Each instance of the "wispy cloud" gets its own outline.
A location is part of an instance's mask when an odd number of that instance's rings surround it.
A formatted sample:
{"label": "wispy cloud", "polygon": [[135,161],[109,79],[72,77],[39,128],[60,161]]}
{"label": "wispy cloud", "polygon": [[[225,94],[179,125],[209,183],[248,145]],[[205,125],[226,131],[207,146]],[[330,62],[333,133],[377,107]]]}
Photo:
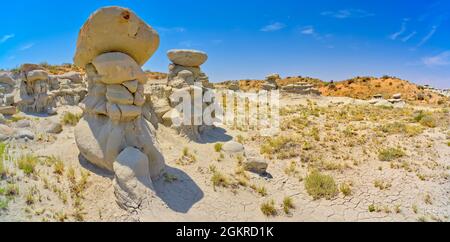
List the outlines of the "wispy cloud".
{"label": "wispy cloud", "polygon": [[15,34],[7,34],[9,35],[5,35],[0,38],[0,43],[3,43],[9,40],[10,39],[15,37]]}
{"label": "wispy cloud", "polygon": [[188,40],[183,41],[179,42],[179,45],[185,47],[189,48],[193,46],[193,45],[192,41]]}
{"label": "wispy cloud", "polygon": [[340,19],[355,18],[362,18],[375,16],[375,14],[361,9],[342,9],[344,10],[332,11],[326,11],[321,13],[322,16],[328,16]]}
{"label": "wispy cloud", "polygon": [[407,21],[408,23],[409,19],[403,19],[403,21],[401,25],[401,29],[398,32],[391,34],[389,38],[393,40],[395,40],[406,32],[407,28]]}
{"label": "wispy cloud", "polygon": [[445,51],[435,56],[427,57],[423,58],[422,60],[423,64],[424,64],[429,67],[442,66],[446,66],[450,65],[450,51]]}
{"label": "wispy cloud", "polygon": [[316,34],[315,30],[313,26],[306,26],[300,29],[301,34],[308,35],[314,35]]}
{"label": "wispy cloud", "polygon": [[20,51],[24,51],[32,48],[35,44],[33,43],[27,43],[29,44],[22,45],[19,49]]}
{"label": "wispy cloud", "polygon": [[165,27],[156,27],[156,28],[159,32],[166,33],[183,33],[187,31],[187,29],[183,27],[169,27],[171,28]]}
{"label": "wispy cloud", "polygon": [[433,26],[430,31],[421,41],[417,46],[418,47],[420,47],[425,44],[433,37],[436,32],[438,28],[438,26]]}
{"label": "wispy cloud", "polygon": [[287,26],[283,23],[279,22],[276,22],[265,26],[260,29],[260,31],[265,32],[273,32],[278,31],[285,28]]}
{"label": "wispy cloud", "polygon": [[418,32],[414,31],[412,32],[408,35],[402,38],[401,40],[402,42],[406,42],[408,41],[416,35],[417,33]]}

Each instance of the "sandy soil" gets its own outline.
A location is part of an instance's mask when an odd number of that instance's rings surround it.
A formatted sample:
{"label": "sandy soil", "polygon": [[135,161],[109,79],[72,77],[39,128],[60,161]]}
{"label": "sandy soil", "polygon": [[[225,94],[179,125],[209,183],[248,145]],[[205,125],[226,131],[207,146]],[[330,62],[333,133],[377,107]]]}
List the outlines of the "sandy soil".
{"label": "sandy soil", "polygon": [[[238,129],[231,127],[218,127],[205,135],[203,143],[196,143],[179,136],[171,129],[161,125],[156,133],[167,164],[166,173],[155,182],[156,193],[162,204],[151,210],[129,213],[123,210],[116,204],[112,184],[112,175],[89,164],[81,158],[74,140],[73,126],[64,126],[63,132],[57,135],[40,134],[35,125],[41,119],[60,120],[64,112],[81,113],[77,107],[61,107],[57,117],[40,117],[25,115],[31,122],[37,138],[33,141],[14,140],[8,143],[10,157],[4,161],[9,173],[0,181],[0,188],[4,190],[0,199],[9,203],[0,211],[0,221],[450,221],[450,130],[450,116],[444,108],[431,108],[407,107],[400,109],[386,109],[369,106],[366,102],[347,98],[317,97],[287,97],[282,99],[282,132],[278,137],[294,137],[294,141],[274,152],[261,154],[260,158],[269,160],[268,174],[264,176],[238,170],[241,156],[224,154],[214,150],[215,144],[234,140],[244,143],[246,150],[261,153],[261,148],[270,138],[260,136],[258,131]],[[332,177],[339,189],[343,183],[350,187],[350,194],[344,195],[342,191],[329,199],[323,198],[314,200],[305,188],[305,179],[314,168]],[[25,175],[17,166],[16,160],[23,154],[34,154],[40,161],[33,175]],[[379,127],[396,121],[421,127],[421,133],[381,132]],[[434,115],[437,124],[435,128],[426,127],[410,122],[411,118],[417,109],[424,109]],[[405,155],[390,161],[379,161],[379,151],[389,147],[401,147]],[[229,181],[225,186],[213,186],[211,179],[215,170],[219,172]],[[272,200],[277,213],[268,217],[261,212],[262,204]],[[63,162],[64,171],[60,174],[55,173],[55,165],[48,160],[52,155]],[[291,197],[294,206],[287,214],[281,209],[285,197]],[[85,177],[86,182],[79,191],[73,187]],[[17,194],[5,194],[13,185],[18,188]],[[71,179],[68,174],[71,167],[75,172],[75,179]],[[183,157],[184,151],[188,151],[190,157]]]}

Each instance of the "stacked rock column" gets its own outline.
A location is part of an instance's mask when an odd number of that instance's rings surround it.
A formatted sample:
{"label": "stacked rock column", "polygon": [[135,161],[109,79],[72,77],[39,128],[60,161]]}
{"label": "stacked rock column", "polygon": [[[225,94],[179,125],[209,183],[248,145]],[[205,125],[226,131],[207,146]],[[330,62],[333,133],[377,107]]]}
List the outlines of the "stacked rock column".
{"label": "stacked rock column", "polygon": [[[167,113],[163,118],[166,124],[172,125],[175,119],[184,120],[184,116],[187,113],[180,114],[176,108],[182,100],[178,99],[188,93],[191,100],[191,110],[183,110],[183,112],[187,111],[191,111],[191,120],[190,124],[183,123],[181,126],[175,127],[179,132],[182,135],[194,140],[201,140],[201,133],[209,127],[204,124],[203,112],[207,106],[212,104],[213,101],[204,103],[203,98],[207,90],[210,85],[208,76],[202,72],[200,67],[208,58],[207,54],[203,52],[194,50],[172,50],[168,52],[168,57],[173,62],[169,65],[168,84],[171,89],[172,99],[171,97],[170,104],[172,110]],[[195,113],[193,109],[196,109],[200,113]],[[201,104],[201,107],[195,105]]]}
{"label": "stacked rock column", "polygon": [[117,7],[101,8],[93,14],[81,29],[77,45],[77,50],[74,60],[76,65],[85,68],[88,82],[88,93],[81,105],[84,111],[84,115],[75,129],[75,138],[81,154],[86,160],[95,165],[115,173],[114,186],[118,204],[127,209],[139,209],[154,196],[153,185],[153,180],[160,176],[165,167],[164,158],[158,148],[152,124],[145,119],[151,115],[142,113],[152,111],[142,108],[145,102],[144,88],[147,78],[141,67],[155,52],[159,44],[159,36],[154,30],[128,9]]}

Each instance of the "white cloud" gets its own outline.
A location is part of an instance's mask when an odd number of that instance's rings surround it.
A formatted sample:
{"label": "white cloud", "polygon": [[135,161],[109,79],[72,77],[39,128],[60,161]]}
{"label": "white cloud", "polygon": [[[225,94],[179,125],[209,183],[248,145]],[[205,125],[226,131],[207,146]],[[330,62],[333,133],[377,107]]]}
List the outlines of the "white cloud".
{"label": "white cloud", "polygon": [[302,34],[307,35],[315,35],[315,30],[313,26],[308,26],[304,27],[300,30]]}
{"label": "white cloud", "polygon": [[355,18],[362,18],[375,16],[375,14],[371,13],[361,9],[342,9],[344,10],[332,11],[326,11],[321,13],[321,15],[326,16],[328,16],[340,19]]}
{"label": "white cloud", "polygon": [[187,31],[187,29],[183,27],[173,27],[169,28],[165,27],[156,27],[156,28],[159,32],[168,33],[183,33]]}
{"label": "white cloud", "polygon": [[429,33],[425,36],[417,46],[418,47],[422,46],[423,45],[429,41],[433,36],[436,32],[438,28],[438,26],[433,26]]}
{"label": "white cloud", "polygon": [[395,40],[406,32],[407,28],[407,21],[408,23],[409,19],[404,19],[402,23],[401,28],[398,32],[394,33],[391,36],[390,34],[390,39]]}
{"label": "white cloud", "polygon": [[413,32],[406,36],[401,39],[402,42],[406,42],[408,41],[416,35],[417,33],[418,32],[414,31]]}
{"label": "white cloud", "polygon": [[28,43],[30,44],[26,44],[20,47],[19,49],[20,51],[24,51],[32,48],[35,44],[33,43]]}
{"label": "white cloud", "polygon": [[450,51],[446,51],[434,56],[430,57],[426,57],[422,59],[422,61],[425,65],[429,67],[440,66],[446,66],[450,65]]}
{"label": "white cloud", "polygon": [[9,35],[5,35],[0,38],[0,43],[3,43],[9,40],[10,39],[15,37],[15,34],[7,34]]}
{"label": "white cloud", "polygon": [[285,28],[287,26],[283,23],[279,22],[277,22],[267,25],[260,29],[260,31],[265,32],[271,32],[278,31]]}

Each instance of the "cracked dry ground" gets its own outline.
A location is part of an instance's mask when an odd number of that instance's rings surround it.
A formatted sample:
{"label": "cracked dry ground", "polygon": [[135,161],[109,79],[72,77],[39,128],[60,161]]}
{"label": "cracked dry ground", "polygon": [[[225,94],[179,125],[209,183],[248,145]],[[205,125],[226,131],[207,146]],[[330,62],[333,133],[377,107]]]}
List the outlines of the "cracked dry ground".
{"label": "cracked dry ground", "polygon": [[[41,157],[35,175],[28,176],[11,164],[11,172],[0,183],[0,187],[7,190],[8,185],[15,184],[19,189],[18,194],[7,196],[4,192],[0,197],[3,201],[10,196],[8,206],[0,211],[0,220],[65,221],[243,221],[450,221],[450,145],[450,116],[448,107],[430,107],[408,106],[404,108],[387,108],[370,106],[365,102],[351,99],[322,97],[309,99],[305,97],[294,98],[284,97],[281,102],[282,110],[281,134],[275,137],[260,137],[259,132],[227,127],[225,132],[219,128],[210,133],[215,142],[201,144],[190,142],[177,136],[171,129],[159,126],[157,135],[168,166],[167,172],[154,183],[159,197],[164,203],[166,208],[132,214],[126,213],[116,205],[111,182],[112,175],[102,172],[79,159],[73,136],[73,127],[66,126],[61,134],[35,142],[11,144],[10,152],[26,152]],[[240,165],[243,158],[215,151],[215,144],[225,142],[231,139],[242,142],[248,151],[260,154],[260,158],[269,160],[268,176],[264,177],[244,171]],[[306,180],[314,170],[333,178],[335,190],[331,196],[313,198],[305,187]],[[55,165],[48,162],[50,156],[58,157],[64,164],[65,170],[62,175],[55,174]],[[261,206],[274,200],[270,215],[264,215]],[[89,174],[79,195],[73,184],[80,184],[85,173]],[[284,211],[283,200],[290,196],[293,206]],[[75,169],[75,183],[67,174],[70,166]],[[33,204],[28,203],[30,190],[35,198]],[[212,180],[213,176],[220,178],[214,187]]]}

